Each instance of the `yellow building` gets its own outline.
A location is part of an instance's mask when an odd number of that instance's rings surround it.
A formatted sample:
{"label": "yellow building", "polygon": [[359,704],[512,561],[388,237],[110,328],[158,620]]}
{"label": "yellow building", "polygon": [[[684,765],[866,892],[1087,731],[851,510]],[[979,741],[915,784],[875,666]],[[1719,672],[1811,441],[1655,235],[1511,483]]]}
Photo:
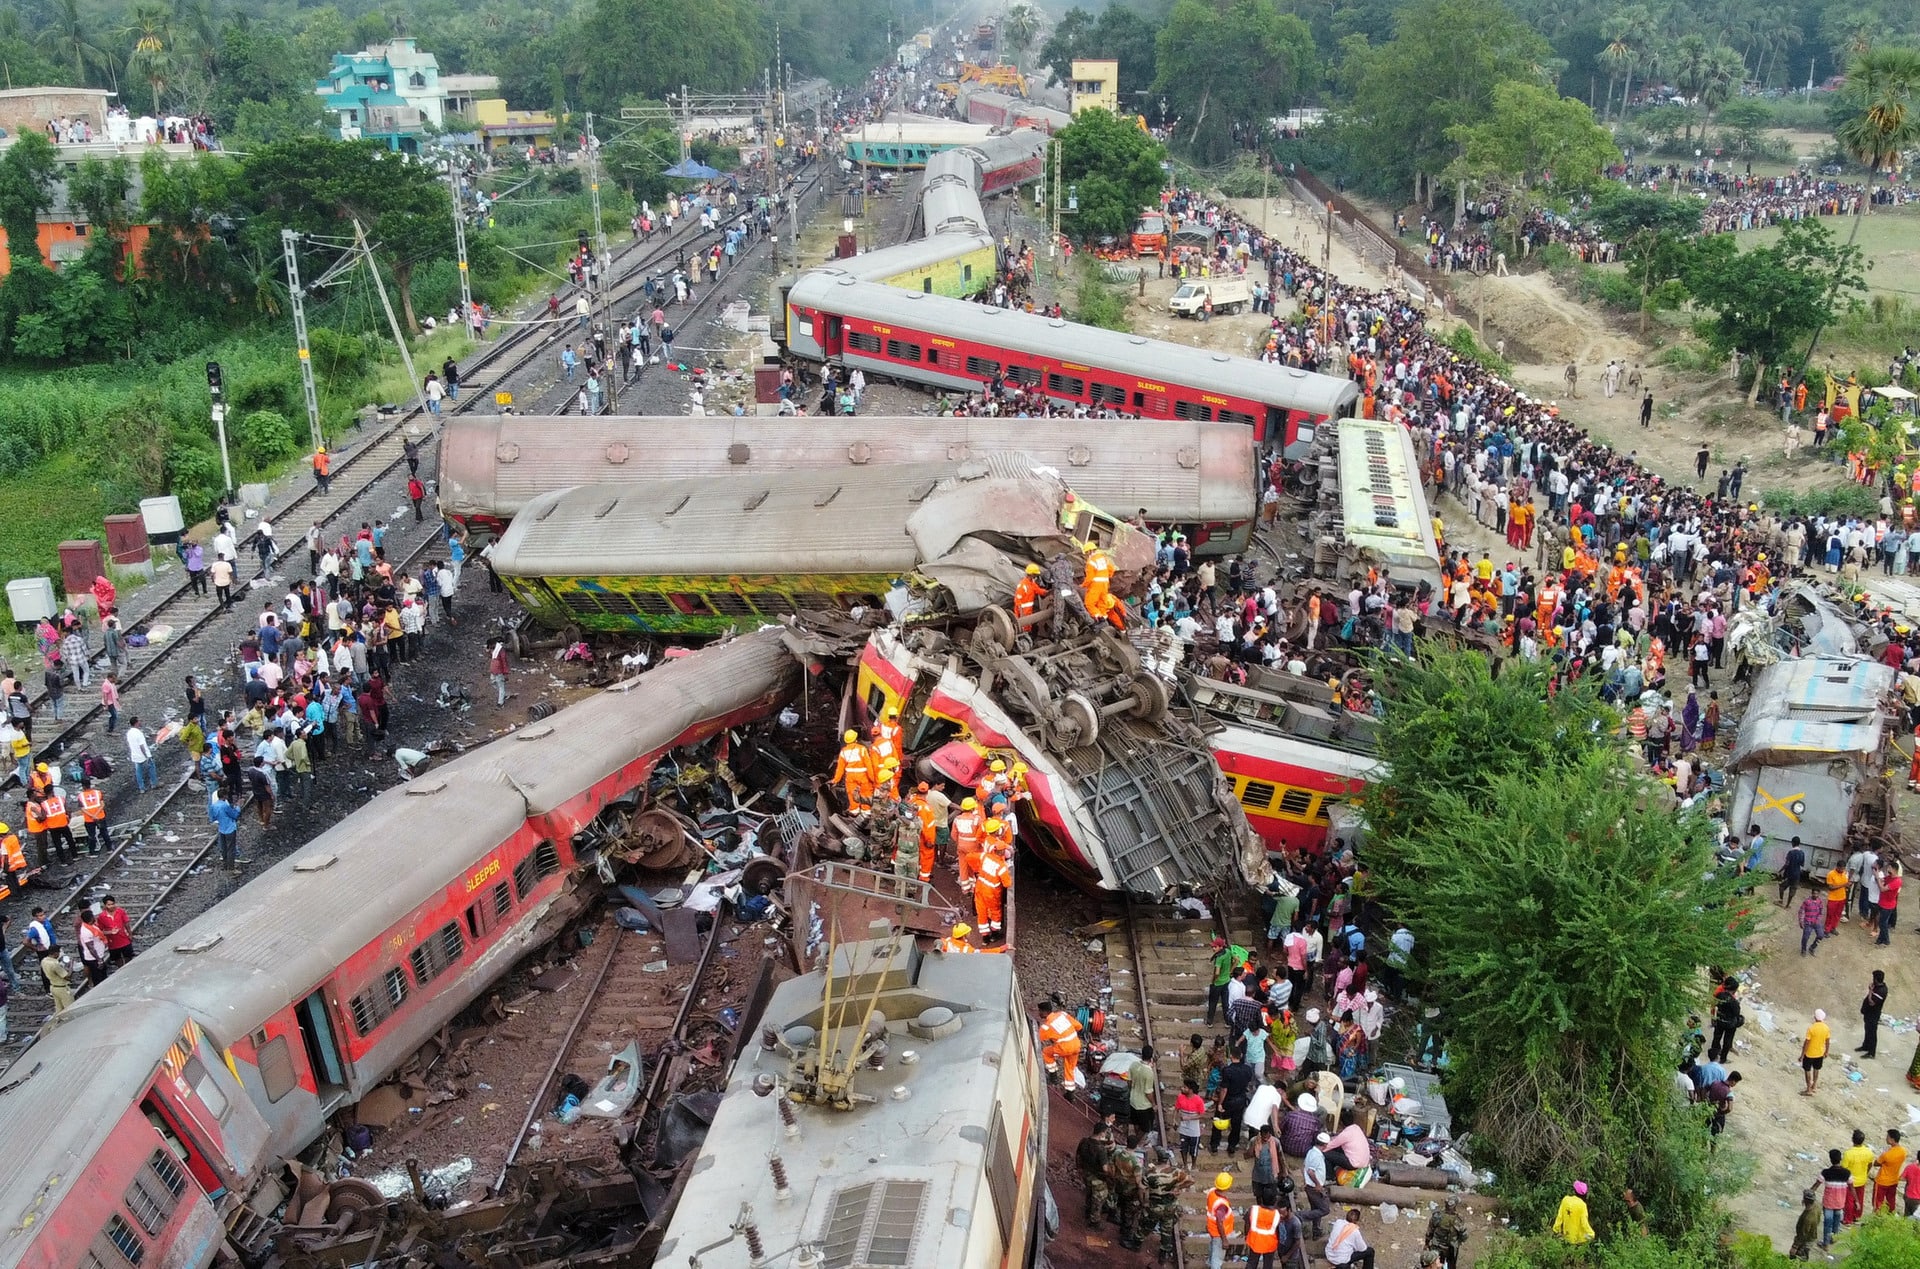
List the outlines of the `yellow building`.
{"label": "yellow building", "polygon": [[1117,60],[1077,59],[1071,63],[1071,111],[1076,114],[1086,108],[1097,107],[1117,114],[1119,97],[1118,82],[1118,64]]}
{"label": "yellow building", "polygon": [[551,112],[509,110],[503,98],[479,99],[472,103],[471,117],[483,137],[487,150],[520,149],[530,145],[540,150],[551,149],[557,124]]}

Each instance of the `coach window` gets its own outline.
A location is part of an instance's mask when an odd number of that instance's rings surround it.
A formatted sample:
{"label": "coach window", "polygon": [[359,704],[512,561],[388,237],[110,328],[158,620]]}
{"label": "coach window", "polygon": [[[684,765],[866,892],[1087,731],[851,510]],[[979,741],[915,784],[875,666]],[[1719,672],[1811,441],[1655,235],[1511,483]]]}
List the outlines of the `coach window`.
{"label": "coach window", "polygon": [[725,616],[733,616],[746,617],[758,615],[754,606],[747,597],[741,594],[726,592],[717,592],[707,596],[709,603],[718,614]]}
{"label": "coach window", "polygon": [[711,611],[704,597],[700,594],[687,592],[676,592],[668,596],[674,607],[680,614],[692,616],[704,616],[711,615]]}
{"label": "coach window", "polygon": [[464,943],[458,922],[449,922],[411,951],[409,958],[415,980],[424,986],[459,961],[464,951]]}
{"label": "coach window", "polygon": [[1239,799],[1245,809],[1264,811],[1270,809],[1277,789],[1275,785],[1266,782],[1249,780],[1242,790]]}
{"label": "coach window", "polygon": [[1005,372],[1008,380],[1019,384],[1025,387],[1037,387],[1041,381],[1041,372],[1031,367],[1009,365]]}
{"label": "coach window", "polygon": [[552,843],[543,841],[515,867],[513,875],[515,888],[519,900],[524,903],[540,880],[559,871],[559,860],[557,852]]}
{"label": "coach window", "polygon": [[982,378],[991,378],[999,373],[1000,364],[997,360],[971,355],[967,355],[965,363],[967,372],[971,375]]}
{"label": "coach window", "polygon": [[1282,815],[1305,818],[1311,806],[1313,799],[1312,791],[1301,788],[1288,788],[1282,796],[1277,810]]}
{"label": "coach window", "polygon": [[929,347],[926,351],[926,364],[936,366],[941,364],[940,359],[940,353],[938,348]]}
{"label": "coach window", "polygon": [[972,264],[962,264],[962,277],[963,281],[971,281],[973,276],[973,269]]}
{"label": "coach window", "polygon": [[1175,416],[1182,419],[1200,421],[1208,421],[1213,419],[1214,413],[1211,407],[1187,401],[1179,401],[1174,404],[1174,412]]}
{"label": "coach window", "polygon": [[626,599],[637,614],[651,616],[661,616],[670,615],[677,611],[669,600],[662,594],[653,591],[637,590],[626,593]]}
{"label": "coach window", "polygon": [[293,1065],[288,1039],[284,1034],[270,1037],[264,1029],[254,1034],[255,1060],[269,1104],[276,1103],[297,1087],[298,1077]]}
{"label": "coach window", "polygon": [[923,293],[930,294],[933,292],[933,279],[931,275],[922,278],[922,287]]}
{"label": "coach window", "polygon": [[1079,377],[1050,372],[1046,375],[1048,390],[1051,394],[1079,399],[1085,395],[1085,381]]}
{"label": "coach window", "polygon": [[1095,403],[1115,406],[1125,408],[1127,397],[1125,389],[1113,385],[1096,382],[1092,384],[1092,399]]}
{"label": "coach window", "polygon": [[104,1265],[122,1263],[138,1266],[142,1264],[147,1250],[145,1243],[130,1223],[116,1214],[106,1224],[90,1256],[94,1264]]}
{"label": "coach window", "polygon": [[1218,410],[1218,421],[1236,423],[1251,426],[1255,421],[1253,414],[1224,409]]}
{"label": "coach window", "polygon": [[922,351],[920,345],[909,341],[890,339],[886,341],[886,354],[889,358],[900,361],[920,362]]}
{"label": "coach window", "polygon": [[879,337],[870,333],[855,331],[849,331],[846,336],[846,342],[847,346],[858,351],[876,354],[880,353],[882,345]]}

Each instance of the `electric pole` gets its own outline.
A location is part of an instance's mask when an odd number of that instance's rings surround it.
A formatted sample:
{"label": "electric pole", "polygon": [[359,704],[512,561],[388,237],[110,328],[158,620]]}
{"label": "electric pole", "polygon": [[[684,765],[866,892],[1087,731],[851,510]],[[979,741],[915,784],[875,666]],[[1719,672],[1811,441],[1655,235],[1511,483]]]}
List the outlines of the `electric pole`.
{"label": "electric pole", "polygon": [[461,305],[461,319],[470,334],[474,334],[473,309],[470,286],[469,267],[465,229],[465,209],[461,191],[461,179],[457,159],[450,158],[448,162],[448,175],[453,207],[453,224]]}
{"label": "electric pole", "polygon": [[316,451],[323,443],[304,306],[304,291],[300,280],[297,256],[297,244],[301,235],[292,230],[283,230],[281,235],[301,374],[304,402],[309,422],[311,444]]}
{"label": "electric pole", "polygon": [[[422,414],[428,413],[423,385],[416,371],[406,335],[400,328],[378,267],[360,221],[355,217],[354,222],[355,242],[370,273]],[[304,333],[304,315],[296,319],[300,330]],[[302,354],[305,359],[305,336],[301,334]],[[310,368],[307,377],[311,383]]]}

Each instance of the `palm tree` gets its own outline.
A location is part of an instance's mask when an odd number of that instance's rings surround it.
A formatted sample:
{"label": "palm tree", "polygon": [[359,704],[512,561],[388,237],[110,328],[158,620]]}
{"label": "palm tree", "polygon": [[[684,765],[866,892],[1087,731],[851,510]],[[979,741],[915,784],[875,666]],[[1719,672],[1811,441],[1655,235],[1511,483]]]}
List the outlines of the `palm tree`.
{"label": "palm tree", "polygon": [[1025,52],[1032,44],[1039,31],[1040,18],[1031,5],[1023,2],[1010,6],[1003,15],[1001,31],[1007,45],[1014,52],[1014,65],[1018,67]]}
{"label": "palm tree", "polygon": [[1652,25],[1652,16],[1644,6],[1634,4],[1624,6],[1611,14],[1602,30],[1608,42],[1599,55],[1600,62],[1609,71],[1608,110],[1603,110],[1603,120],[1610,109],[1614,81],[1624,78],[1620,109],[1623,116],[1630,96],[1632,75],[1647,51]]}
{"label": "palm tree", "polygon": [[1723,44],[1712,50],[1707,61],[1699,91],[1700,100],[1706,114],[1702,134],[1704,143],[1708,126],[1717,110],[1743,85],[1746,68],[1745,63],[1739,52]]}
{"label": "palm tree", "polygon": [[[1700,96],[1709,74],[1712,50],[1703,37],[1697,34],[1688,34],[1680,39],[1674,49],[1670,63],[1675,88],[1686,98],[1695,99]],[[1691,118],[1689,116],[1683,137],[1683,142],[1691,142]]]}
{"label": "palm tree", "polygon": [[1876,171],[1898,159],[1901,153],[1920,139],[1920,51],[1909,48],[1883,47],[1868,51],[1850,63],[1840,99],[1847,114],[1835,131],[1840,145],[1867,168],[1867,183],[1848,243],[1858,234],[1859,220],[1870,204],[1871,184]]}
{"label": "palm tree", "polygon": [[94,40],[89,25],[79,9],[78,0],[56,0],[47,23],[38,34],[36,42],[51,57],[73,69],[75,86],[86,86],[90,71],[100,69],[110,60],[108,55]]}
{"label": "palm tree", "polygon": [[138,0],[130,9],[125,33],[132,41],[132,50],[128,58],[129,69],[146,80],[151,88],[155,115],[159,114],[161,93],[173,69],[172,34],[170,24],[170,14],[166,6],[156,0]]}

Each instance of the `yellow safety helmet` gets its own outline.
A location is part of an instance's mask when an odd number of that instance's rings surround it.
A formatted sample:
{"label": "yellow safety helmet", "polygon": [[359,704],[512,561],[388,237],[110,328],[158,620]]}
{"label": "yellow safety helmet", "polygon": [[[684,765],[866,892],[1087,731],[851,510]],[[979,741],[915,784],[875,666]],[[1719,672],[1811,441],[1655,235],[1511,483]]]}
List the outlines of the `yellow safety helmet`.
{"label": "yellow safety helmet", "polygon": [[1089,539],[1081,544],[1081,548],[1084,553],[1090,553],[1098,549],[1098,543]]}
{"label": "yellow safety helmet", "polygon": [[1214,1189],[1224,1191],[1230,1189],[1232,1184],[1233,1178],[1231,1174],[1223,1171],[1217,1174],[1214,1184]]}
{"label": "yellow safety helmet", "polygon": [[966,938],[971,932],[971,927],[964,923],[958,923],[953,926],[951,932],[952,937],[957,938]]}
{"label": "yellow safety helmet", "polygon": [[43,774],[48,773],[49,769],[47,764],[43,762],[36,765],[36,771]]}
{"label": "yellow safety helmet", "polygon": [[996,832],[1000,830],[1004,827],[1003,821],[997,818],[991,818],[985,821],[984,827],[987,832]]}
{"label": "yellow safety helmet", "polygon": [[0,823],[0,834],[5,834],[11,832],[10,826],[4,823]]}
{"label": "yellow safety helmet", "polygon": [[844,734],[843,741],[847,743],[854,743],[858,741],[858,731],[849,728]]}
{"label": "yellow safety helmet", "polygon": [[900,713],[898,705],[889,705],[885,711],[885,716],[889,718],[898,718]]}
{"label": "yellow safety helmet", "polygon": [[1026,566],[1025,573],[1036,576],[1041,574],[1042,570],[1038,564],[1030,563]]}
{"label": "yellow safety helmet", "polygon": [[978,809],[978,804],[976,798],[969,796],[963,799],[961,806],[963,810],[974,810]]}
{"label": "yellow safety helmet", "polygon": [[997,773],[1006,771],[1007,766],[1004,760],[996,758],[990,764],[990,771]]}
{"label": "yellow safety helmet", "polygon": [[881,761],[882,769],[895,769],[899,766],[898,759],[892,756],[888,756]]}
{"label": "yellow safety helmet", "polygon": [[1017,761],[1011,766],[1012,773],[1018,775],[1028,773],[1029,767],[1022,761]]}

